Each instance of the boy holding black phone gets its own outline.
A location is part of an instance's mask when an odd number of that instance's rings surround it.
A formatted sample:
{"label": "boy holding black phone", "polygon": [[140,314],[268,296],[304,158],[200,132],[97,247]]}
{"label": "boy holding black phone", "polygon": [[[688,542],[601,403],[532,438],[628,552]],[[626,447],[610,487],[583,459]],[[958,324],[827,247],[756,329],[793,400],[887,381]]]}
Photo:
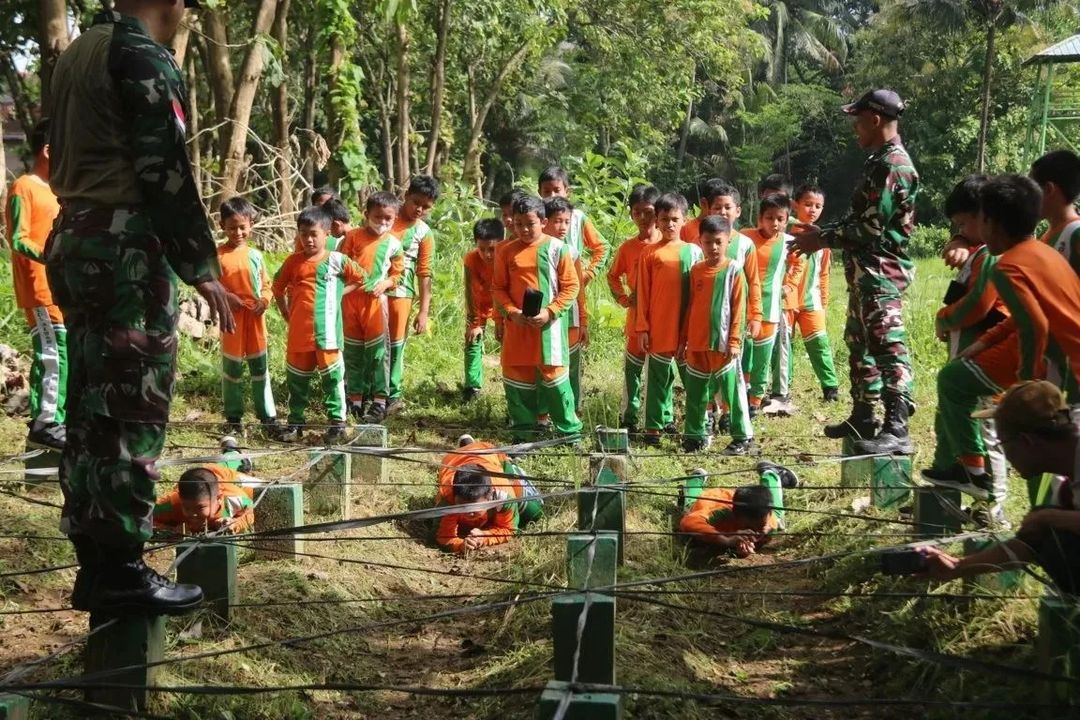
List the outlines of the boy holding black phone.
{"label": "boy holding black phone", "polygon": [[491,296],[497,309],[506,319],[501,354],[503,379],[512,431],[516,440],[527,439],[528,432],[537,429],[537,400],[542,394],[554,427],[562,435],[577,435],[582,426],[575,410],[575,401],[569,378],[569,342],[565,313],[576,301],[580,285],[568,244],[544,234],[546,215],[544,202],[534,196],[523,196],[513,202],[514,238],[500,243],[496,252]]}

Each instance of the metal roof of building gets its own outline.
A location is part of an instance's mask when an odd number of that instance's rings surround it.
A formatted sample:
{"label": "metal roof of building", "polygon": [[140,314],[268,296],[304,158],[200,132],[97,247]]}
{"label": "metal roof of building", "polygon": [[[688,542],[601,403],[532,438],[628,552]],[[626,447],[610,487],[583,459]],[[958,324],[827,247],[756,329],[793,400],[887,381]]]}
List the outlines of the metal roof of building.
{"label": "metal roof of building", "polygon": [[1023,64],[1046,64],[1057,63],[1080,62],[1080,33],[1057,43],[1032,56]]}

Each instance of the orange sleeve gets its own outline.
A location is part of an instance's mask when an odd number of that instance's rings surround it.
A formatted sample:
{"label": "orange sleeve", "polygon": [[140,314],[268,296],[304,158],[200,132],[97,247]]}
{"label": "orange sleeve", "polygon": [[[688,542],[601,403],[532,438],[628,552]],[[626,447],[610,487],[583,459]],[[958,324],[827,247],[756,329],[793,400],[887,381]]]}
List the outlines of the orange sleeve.
{"label": "orange sleeve", "polygon": [[610,250],[608,243],[602,238],[590,220],[585,218],[582,231],[584,247],[589,250],[589,263],[582,273],[582,287],[588,284],[603,267],[608,257]]}
{"label": "orange sleeve", "polygon": [[799,290],[806,267],[806,260],[804,256],[788,253],[783,284],[785,294],[784,304],[787,309],[796,309],[802,304],[799,295]]}
{"label": "orange sleeve", "polygon": [[492,301],[501,314],[508,315],[516,312],[520,312],[520,308],[515,305],[510,296],[509,289],[509,271],[505,248],[501,242],[499,247],[496,251],[495,263],[492,282]]}
{"label": "orange sleeve", "polygon": [[547,308],[553,315],[561,313],[575,303],[582,286],[579,280],[574,263],[570,257],[569,247],[565,245],[560,254],[558,264],[559,292]]}
{"label": "orange sleeve", "polygon": [[[1044,379],[1046,372],[1045,356],[1049,342],[1049,321],[1040,304],[1038,291],[1029,285],[1029,279],[1022,269],[1011,264],[1004,266],[999,264],[993,275],[995,284],[1003,296],[1008,296],[1010,300],[1011,319],[1015,322],[1019,343],[1020,359],[1017,376],[1019,380]],[[1025,316],[1023,321],[1015,320],[1018,314]],[[1015,312],[1015,305],[1019,305],[1020,313]],[[995,329],[1007,323],[1002,321]]]}
{"label": "orange sleeve", "polygon": [[747,321],[762,321],[763,315],[761,281],[758,271],[758,261],[756,249],[752,248],[745,258],[744,265],[744,272],[748,286]]}
{"label": "orange sleeve", "polygon": [[636,286],[637,301],[636,306],[635,328],[637,332],[650,332],[649,308],[652,291],[652,272],[651,253],[643,253],[638,264],[638,278]]}
{"label": "orange sleeve", "polygon": [[495,513],[492,525],[482,530],[480,534],[483,539],[483,546],[492,546],[506,543],[515,534],[514,521],[515,512],[512,505],[508,505]]}
{"label": "orange sleeve", "polygon": [[710,507],[706,505],[699,509],[693,509],[680,519],[679,528],[682,533],[692,533],[696,535],[696,540],[717,544],[726,544],[726,537],[718,532],[708,521]]}
{"label": "orange sleeve", "polygon": [[153,525],[155,529],[165,529],[177,532],[183,532],[184,526],[184,519],[180,497],[178,491],[174,490],[157,498],[153,512]]}
{"label": "orange sleeve", "polygon": [[427,277],[431,277],[432,273],[431,268],[434,246],[434,241],[433,234],[429,231],[419,243],[417,259],[415,269],[415,275],[420,278]]}
{"label": "orange sleeve", "polygon": [[295,267],[294,255],[290,255],[284,262],[275,275],[272,286],[272,293],[275,298],[284,298],[288,288],[292,281],[293,268]]}
{"label": "orange sleeve", "polygon": [[621,306],[625,308],[629,308],[631,304],[629,294],[626,290],[626,286],[623,280],[623,276],[627,271],[625,258],[628,253],[624,251],[628,244],[624,243],[616,252],[613,263],[607,273],[607,280],[609,288],[616,302]]}
{"label": "orange sleeve", "polygon": [[1010,336],[1016,333],[1016,321],[1011,316],[993,326],[979,337],[978,341],[989,347],[1004,341]]}
{"label": "orange sleeve", "polygon": [[44,262],[44,248],[39,239],[33,237],[32,228],[32,218],[33,198],[32,193],[28,192],[29,184],[17,181],[11,185],[5,210],[8,247],[19,254],[39,262]]}
{"label": "orange sleeve", "polygon": [[959,330],[983,321],[998,301],[999,297],[997,291],[992,282],[979,282],[983,267],[988,256],[984,255],[976,258],[971,267],[971,285],[968,293],[955,302],[940,309],[937,314],[936,325],[939,331]]}
{"label": "orange sleeve", "polygon": [[449,513],[442,517],[439,524],[436,535],[436,540],[437,544],[446,549],[453,552],[462,552],[465,546],[463,538],[458,537],[458,516],[454,513]]}
{"label": "orange sleeve", "polygon": [[486,287],[481,276],[470,265],[468,256],[464,265],[464,272],[467,306],[467,315],[466,320],[470,328],[482,327],[491,315],[490,289]]}
{"label": "orange sleeve", "polygon": [[727,352],[729,357],[733,357],[741,352],[742,340],[744,332],[746,309],[744,305],[746,294],[745,288],[746,284],[741,274],[737,274],[732,284],[730,303],[731,310]]}
{"label": "orange sleeve", "polygon": [[827,308],[829,296],[831,277],[831,248],[824,248],[821,252],[819,263],[819,278],[821,302],[823,308]]}

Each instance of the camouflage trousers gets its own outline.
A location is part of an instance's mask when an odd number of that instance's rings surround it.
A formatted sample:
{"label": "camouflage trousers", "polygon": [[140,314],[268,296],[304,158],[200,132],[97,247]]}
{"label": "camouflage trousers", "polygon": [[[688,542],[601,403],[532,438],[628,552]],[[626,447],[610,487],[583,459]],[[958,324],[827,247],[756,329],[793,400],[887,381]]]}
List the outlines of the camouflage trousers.
{"label": "camouflage trousers", "polygon": [[912,407],[912,389],[913,375],[907,343],[907,335],[902,314],[902,291],[886,284],[874,285],[863,280],[849,283],[847,315],[843,338],[849,351],[849,375],[852,397],[855,402],[875,402],[881,398],[901,397]]}
{"label": "camouflage trousers", "polygon": [[76,210],[65,208],[45,248],[48,278],[55,300],[66,316],[69,353],[67,443],[60,465],[60,480],[64,498],[61,529],[68,536],[87,536],[104,546],[127,547],[150,539],[158,476],[155,463],[163,448],[173,384],[176,345],[175,326],[177,314],[176,281],[146,215],[131,209],[100,208]]}

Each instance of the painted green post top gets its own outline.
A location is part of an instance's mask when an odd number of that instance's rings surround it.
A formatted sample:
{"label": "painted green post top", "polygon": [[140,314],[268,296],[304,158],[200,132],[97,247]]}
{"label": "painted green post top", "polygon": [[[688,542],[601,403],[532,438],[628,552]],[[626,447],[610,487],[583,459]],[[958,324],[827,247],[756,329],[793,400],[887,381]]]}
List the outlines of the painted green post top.
{"label": "painted green post top", "polygon": [[628,454],[629,450],[629,441],[628,430],[624,428],[610,428],[602,426],[597,426],[595,430],[596,434],[596,445],[598,453],[611,454]]}
{"label": "painted green post top", "polygon": [[24,462],[25,473],[23,480],[24,484],[29,487],[35,487],[58,478],[58,470],[62,454],[54,450],[43,450],[39,453],[28,457]]}
{"label": "painted green post top", "polygon": [[[298,483],[276,483],[271,485],[256,487],[255,494],[258,504],[255,531],[260,532],[300,527],[304,524],[304,514],[303,505],[304,499],[303,486]],[[304,552],[304,536],[290,534],[277,536],[270,538],[252,538],[251,545],[257,560],[298,560],[296,553]]]}
{"label": "painted green post top", "polygon": [[928,485],[919,485],[914,487],[914,520],[916,524],[915,533],[920,536],[944,536],[959,532],[963,521],[961,511],[961,494],[959,490]]}
{"label": "painted green post top", "polygon": [[[552,618],[555,679],[569,682],[573,680],[584,683],[615,684],[615,597],[592,593],[583,593],[559,596],[552,599]],[[580,651],[577,655],[577,674],[574,678],[575,654],[579,647],[578,636],[579,620],[583,611],[587,613],[580,639]]]}
{"label": "painted green post top", "polygon": [[0,694],[0,720],[29,720],[30,699],[26,697],[12,694]]}
{"label": "painted green post top", "polygon": [[308,501],[310,512],[316,515],[327,515],[342,519],[350,519],[351,484],[351,455],[347,453],[318,451],[313,451],[310,456],[315,462],[310,468],[304,491]]}
{"label": "painted green post top", "polygon": [[[625,527],[625,493],[618,489],[604,489],[601,485],[598,489],[581,488],[577,495],[578,501],[578,529],[586,532],[601,531],[612,531],[618,533],[620,538]],[[623,542],[619,542],[617,551],[619,564],[623,563]]]}
{"label": "painted green post top", "polygon": [[567,581],[569,588],[584,589],[614,586],[616,581],[616,569],[618,558],[619,532],[603,531],[595,534],[577,534],[569,536],[567,542]]}
{"label": "painted green post top", "polygon": [[[563,716],[564,720],[621,720],[623,713],[622,694],[598,692],[575,693],[570,694],[569,701]],[[570,683],[555,680],[548,683],[541,696],[536,715],[537,720],[554,720],[560,706],[570,690]]]}
{"label": "painted green post top", "polygon": [[[384,456],[360,453],[353,453],[351,463],[351,478],[353,482],[374,483],[384,483],[388,481],[388,461]],[[358,425],[354,430],[354,440],[349,444],[354,447],[364,447],[387,448],[389,439],[388,430],[385,426],[370,424]]]}
{"label": "painted green post top", "polygon": [[156,684],[159,666],[145,667],[164,659],[165,635],[165,617],[138,614],[115,618],[90,614],[90,630],[101,629],[88,635],[85,657],[86,674],[129,668],[121,672],[111,672],[108,679],[111,684],[135,687],[89,687],[85,693],[86,701],[135,710],[146,710],[151,693],[137,688]]}
{"label": "painted green post top", "polygon": [[232,618],[232,605],[237,602],[237,580],[238,558],[237,546],[233,543],[186,542],[177,546],[177,557],[191,550],[177,565],[177,582],[195,584],[202,588],[204,597],[214,616],[227,622]]}
{"label": "painted green post top", "polygon": [[910,502],[912,490],[912,469],[911,458],[907,456],[892,456],[872,459],[870,484],[871,490],[871,500],[874,507],[885,509],[898,508]]}

